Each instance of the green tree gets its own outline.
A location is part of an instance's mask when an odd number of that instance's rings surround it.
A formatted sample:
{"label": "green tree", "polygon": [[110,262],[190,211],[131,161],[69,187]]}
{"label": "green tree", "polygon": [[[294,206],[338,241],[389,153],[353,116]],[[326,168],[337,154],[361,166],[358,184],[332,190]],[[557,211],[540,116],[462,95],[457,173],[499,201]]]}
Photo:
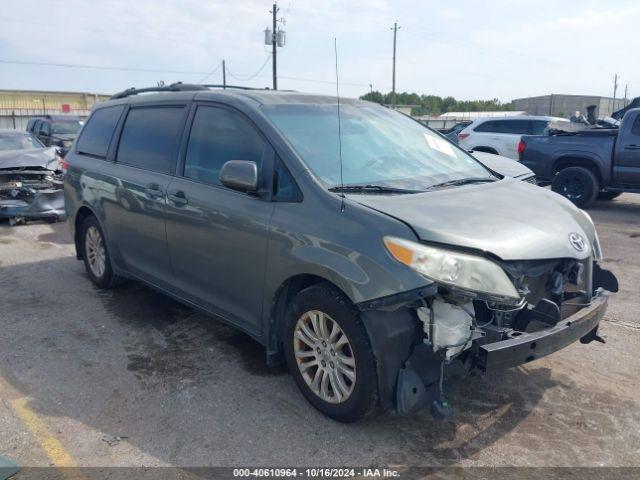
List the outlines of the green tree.
{"label": "green tree", "polygon": [[[484,100],[458,100],[450,96],[443,98],[439,96],[431,95],[419,95],[415,93],[403,92],[396,93],[396,105],[412,105],[412,115],[437,115],[448,112],[457,111],[463,112],[482,111],[514,111],[514,106],[513,102],[502,103],[498,99]],[[392,93],[382,93],[378,91],[372,91],[359,98],[382,104],[391,104],[392,100]]]}

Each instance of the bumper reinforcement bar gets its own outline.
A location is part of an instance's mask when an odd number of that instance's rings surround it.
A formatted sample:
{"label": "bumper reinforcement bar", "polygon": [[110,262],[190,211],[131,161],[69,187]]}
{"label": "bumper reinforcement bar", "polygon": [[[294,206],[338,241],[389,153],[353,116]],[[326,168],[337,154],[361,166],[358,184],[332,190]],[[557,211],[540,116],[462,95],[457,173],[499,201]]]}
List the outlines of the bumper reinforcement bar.
{"label": "bumper reinforcement bar", "polygon": [[479,369],[486,371],[508,368],[523,364],[548,355],[576,341],[595,329],[598,325],[606,310],[608,299],[606,292],[598,292],[593,298],[591,304],[551,328],[535,332],[521,334],[512,338],[480,346],[477,358]]}

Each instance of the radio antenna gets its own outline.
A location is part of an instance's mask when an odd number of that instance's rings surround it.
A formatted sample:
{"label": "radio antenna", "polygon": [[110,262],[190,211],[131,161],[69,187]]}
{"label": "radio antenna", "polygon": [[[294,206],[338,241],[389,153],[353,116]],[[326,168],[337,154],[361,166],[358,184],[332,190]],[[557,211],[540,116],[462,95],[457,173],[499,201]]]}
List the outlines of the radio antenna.
{"label": "radio antenna", "polygon": [[345,209],[344,194],[343,163],[342,154],[341,129],[341,123],[340,100],[339,86],[338,65],[337,39],[338,38],[334,37],[335,70],[336,78],[336,86],[337,106],[338,128],[339,151],[340,173],[341,195],[341,205],[340,210],[342,213]]}

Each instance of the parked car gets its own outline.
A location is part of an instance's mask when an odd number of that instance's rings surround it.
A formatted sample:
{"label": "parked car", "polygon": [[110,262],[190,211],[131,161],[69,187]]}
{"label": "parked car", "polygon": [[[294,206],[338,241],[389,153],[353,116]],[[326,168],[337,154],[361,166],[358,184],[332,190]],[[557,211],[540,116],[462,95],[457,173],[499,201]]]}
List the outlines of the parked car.
{"label": "parked car", "polygon": [[530,169],[521,163],[499,155],[491,154],[484,152],[471,152],[472,155],[484,165],[495,172],[501,175],[537,185],[537,180],[534,172]]}
{"label": "parked car", "polygon": [[472,123],[471,119],[466,121],[461,121],[448,128],[438,129],[438,131],[442,134],[448,139],[454,143],[458,144],[458,135],[461,131]]}
{"label": "parked car", "polygon": [[568,120],[554,117],[538,116],[512,116],[514,117],[484,118],[475,120],[458,134],[458,142],[461,147],[470,151],[480,151],[504,156],[516,160],[518,159],[518,144],[522,135],[545,135],[550,122],[568,122]]}
{"label": "parked car", "polygon": [[40,118],[33,118],[29,120],[26,130],[39,138],[42,143],[46,146],[57,146],[62,156],[66,155],[77,135],[82,125],[80,118],[75,116],[65,115],[46,115]]}
{"label": "parked car", "polygon": [[456,372],[495,371],[533,361],[580,339],[586,343],[597,339],[598,325],[606,309],[608,292],[618,289],[615,277],[600,267],[601,249],[593,222],[588,215],[557,194],[511,178],[498,176],[477,160],[435,132],[393,110],[361,100],[341,99],[339,109],[335,97],[268,90],[209,89],[202,86],[176,84],[165,87],[126,91],[95,107],[66,161],[65,199],[78,258],[84,261],[88,277],[99,288],[109,288],[124,278],[140,281],[202,311],[222,318],[264,344],[269,365],[285,361],[302,393],[315,408],[338,421],[353,422],[383,408],[406,414],[430,403],[437,418],[450,414],[441,384]]}
{"label": "parked car", "polygon": [[12,224],[30,219],[42,218],[54,221],[66,218],[62,185],[63,172],[60,159],[55,148],[51,147],[45,147],[39,140],[29,133],[15,130],[0,130],[0,218],[9,218]]}
{"label": "parked car", "polygon": [[605,200],[612,200],[624,192],[640,193],[640,108],[627,111],[618,129],[587,129],[571,133],[561,133],[549,136],[523,136],[519,148],[521,162],[535,172],[539,181],[544,184],[551,184],[552,190],[564,196],[581,208],[588,206],[597,198]]}

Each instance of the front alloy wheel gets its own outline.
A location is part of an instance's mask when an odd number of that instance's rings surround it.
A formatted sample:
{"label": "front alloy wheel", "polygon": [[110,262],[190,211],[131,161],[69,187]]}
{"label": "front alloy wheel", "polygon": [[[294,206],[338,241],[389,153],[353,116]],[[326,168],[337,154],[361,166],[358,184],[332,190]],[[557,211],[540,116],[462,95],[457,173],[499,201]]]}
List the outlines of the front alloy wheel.
{"label": "front alloy wheel", "polygon": [[313,310],[304,313],[297,321],[293,338],[295,356],[298,368],[303,378],[311,390],[321,399],[330,403],[340,403],[346,401],[352,394],[356,380],[356,362],[348,338],[336,321],[322,311]]}
{"label": "front alloy wheel", "polygon": [[327,416],[342,422],[355,422],[376,412],[378,405],[378,385],[375,359],[368,334],[361,317],[361,313],[341,291],[329,283],[319,283],[306,288],[296,294],[289,305],[284,319],[281,341],[288,366],[294,380],[308,402]]}

